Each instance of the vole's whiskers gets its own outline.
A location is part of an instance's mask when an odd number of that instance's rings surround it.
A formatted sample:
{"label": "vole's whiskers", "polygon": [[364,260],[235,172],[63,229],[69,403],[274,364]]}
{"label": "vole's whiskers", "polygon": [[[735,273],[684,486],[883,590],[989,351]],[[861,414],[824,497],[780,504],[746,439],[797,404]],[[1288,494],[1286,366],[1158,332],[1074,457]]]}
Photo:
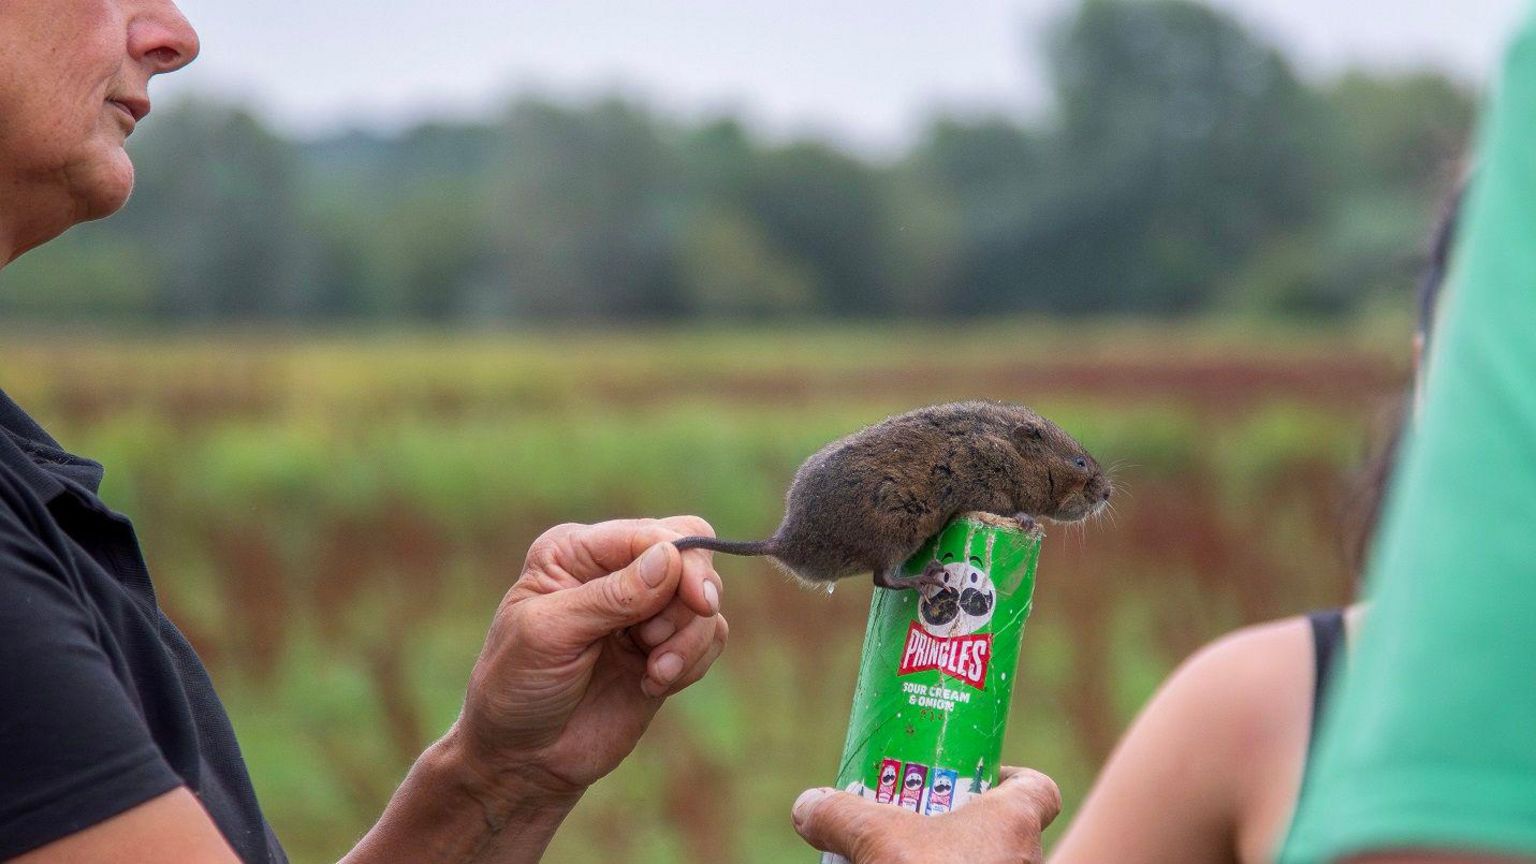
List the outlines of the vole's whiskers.
{"label": "vole's whiskers", "polygon": [[1069,534],[1076,537],[1079,554],[1083,554],[1086,549],[1086,535],[1085,524],[1086,520],[1079,520],[1070,524]]}
{"label": "vole's whiskers", "polygon": [[1123,480],[1116,478],[1111,478],[1110,483],[1112,495],[1117,497],[1121,496],[1129,498],[1134,497],[1130,491],[1129,486]]}
{"label": "vole's whiskers", "polygon": [[1138,464],[1130,463],[1124,460],[1117,460],[1104,474],[1114,492],[1119,493],[1125,492],[1127,487],[1124,479],[1121,475],[1123,471],[1133,470],[1142,466]]}

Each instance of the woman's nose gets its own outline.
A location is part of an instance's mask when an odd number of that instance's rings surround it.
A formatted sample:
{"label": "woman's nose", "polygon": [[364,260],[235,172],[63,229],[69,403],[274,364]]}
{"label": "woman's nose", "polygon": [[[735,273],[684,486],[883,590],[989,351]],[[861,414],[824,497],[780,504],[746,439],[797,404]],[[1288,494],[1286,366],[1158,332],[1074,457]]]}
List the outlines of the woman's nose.
{"label": "woman's nose", "polygon": [[132,58],[149,66],[152,75],[175,71],[192,62],[200,53],[200,40],[194,28],[172,0],[148,0],[130,24],[129,53]]}

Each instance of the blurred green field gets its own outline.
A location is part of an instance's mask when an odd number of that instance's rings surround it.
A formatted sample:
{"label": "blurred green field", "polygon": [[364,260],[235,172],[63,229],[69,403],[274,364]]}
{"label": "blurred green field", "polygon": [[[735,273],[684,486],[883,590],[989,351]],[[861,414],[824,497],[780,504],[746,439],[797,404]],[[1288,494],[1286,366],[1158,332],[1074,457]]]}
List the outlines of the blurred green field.
{"label": "blurred green field", "polygon": [[[489,618],[533,536],[555,522],[691,512],[708,517],[722,536],[758,537],[776,525],[784,485],[800,461],[822,443],[899,410],[935,401],[979,397],[1023,401],[1059,421],[1115,470],[1123,489],[1112,519],[1052,531],[1042,558],[1036,611],[1027,629],[1006,759],[1044,769],[1059,780],[1070,812],[1125,723],[1172,664],[1208,638],[1242,624],[1345,601],[1352,583],[1340,544],[1340,498],[1380,410],[1405,382],[1407,325],[1399,319],[1318,331],[1223,324],[1154,326],[1027,321],[973,326],[621,332],[569,330],[453,337],[421,333],[345,337],[219,334],[155,337],[6,333],[0,384],[69,447],[108,465],[103,497],[136,520],[164,605],[202,652],[231,711],[266,810],[295,862],[333,861],[369,825],[417,752],[452,720]],[[813,859],[788,827],[788,805],[801,789],[831,780],[843,736],[870,587],[848,582],[830,596],[800,590],[761,561],[721,558],[733,643],[710,678],[670,703],[630,761],[585,798],[550,850],[549,862],[774,862]]]}

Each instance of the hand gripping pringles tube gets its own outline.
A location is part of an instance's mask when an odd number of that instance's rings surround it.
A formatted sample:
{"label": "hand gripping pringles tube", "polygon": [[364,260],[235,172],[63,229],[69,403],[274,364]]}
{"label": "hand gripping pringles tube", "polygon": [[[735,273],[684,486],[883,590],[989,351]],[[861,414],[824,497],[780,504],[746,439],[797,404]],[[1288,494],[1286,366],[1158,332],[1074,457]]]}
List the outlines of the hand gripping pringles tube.
{"label": "hand gripping pringles tube", "polygon": [[[836,785],[852,793],[930,816],[958,809],[997,782],[1002,741],[1025,621],[1030,612],[1042,534],[1037,527],[1027,530],[1011,519],[980,512],[959,515],[905,563],[905,573],[927,575],[917,590],[874,589],[848,731]],[[821,864],[847,864],[841,856],[825,853]]]}

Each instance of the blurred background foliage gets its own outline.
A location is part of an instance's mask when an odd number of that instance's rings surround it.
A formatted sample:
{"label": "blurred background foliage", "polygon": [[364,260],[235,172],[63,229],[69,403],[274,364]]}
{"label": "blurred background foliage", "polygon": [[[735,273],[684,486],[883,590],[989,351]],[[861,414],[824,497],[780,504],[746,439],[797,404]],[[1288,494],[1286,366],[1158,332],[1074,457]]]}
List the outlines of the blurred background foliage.
{"label": "blurred background foliage", "polygon": [[[1029,403],[1074,433],[1116,476],[1114,513],[1091,523],[1048,528],[1033,616],[1026,628],[1005,759],[1045,770],[1061,783],[1069,818],[1125,724],[1171,667],[1205,641],[1236,626],[1348,601],[1353,580],[1346,556],[1348,490],[1379,409],[1406,380],[1408,315],[1329,327],[1020,322],[681,328],[649,333],[554,329],[513,338],[422,333],[282,338],[245,334],[66,339],[25,333],[7,338],[5,387],[69,446],[108,465],[103,497],[135,520],[163,606],[194,643],[227,703],[265,810],[295,862],[335,861],[373,821],[417,754],[452,722],[491,615],[534,537],[555,523],[696,511],[725,537],[761,537],[779,521],[783,491],[797,464],[826,441],[913,405],[980,396]],[[761,559],[719,557],[732,643],[709,678],[667,704],[632,758],[589,792],[557,837],[546,861],[657,864],[814,860],[788,825],[788,806],[802,789],[832,780],[844,736],[871,587],[868,578],[845,581],[832,595],[798,588]]]}
{"label": "blurred background foliage", "polygon": [[1029,122],[1006,116],[936,116],[905,154],[879,159],[816,140],[769,142],[732,116],[686,122],[622,97],[574,104],[527,96],[481,122],[418,125],[394,136],[356,132],[303,141],[281,137],[241,106],[201,100],[162,109],[130,142],[139,172],[138,191],[124,212],[24,257],[6,273],[0,312],[7,319],[197,324],[239,322],[399,322],[487,326],[546,321],[958,317],[1000,313],[1176,315],[1211,311],[1312,318],[1350,314],[1409,285],[1436,202],[1453,184],[1474,111],[1471,94],[1437,72],[1346,73],[1330,80],[1302,81],[1280,50],[1221,11],[1183,0],[1089,0],[1053,28],[1044,48],[1053,84],[1052,110]]}

